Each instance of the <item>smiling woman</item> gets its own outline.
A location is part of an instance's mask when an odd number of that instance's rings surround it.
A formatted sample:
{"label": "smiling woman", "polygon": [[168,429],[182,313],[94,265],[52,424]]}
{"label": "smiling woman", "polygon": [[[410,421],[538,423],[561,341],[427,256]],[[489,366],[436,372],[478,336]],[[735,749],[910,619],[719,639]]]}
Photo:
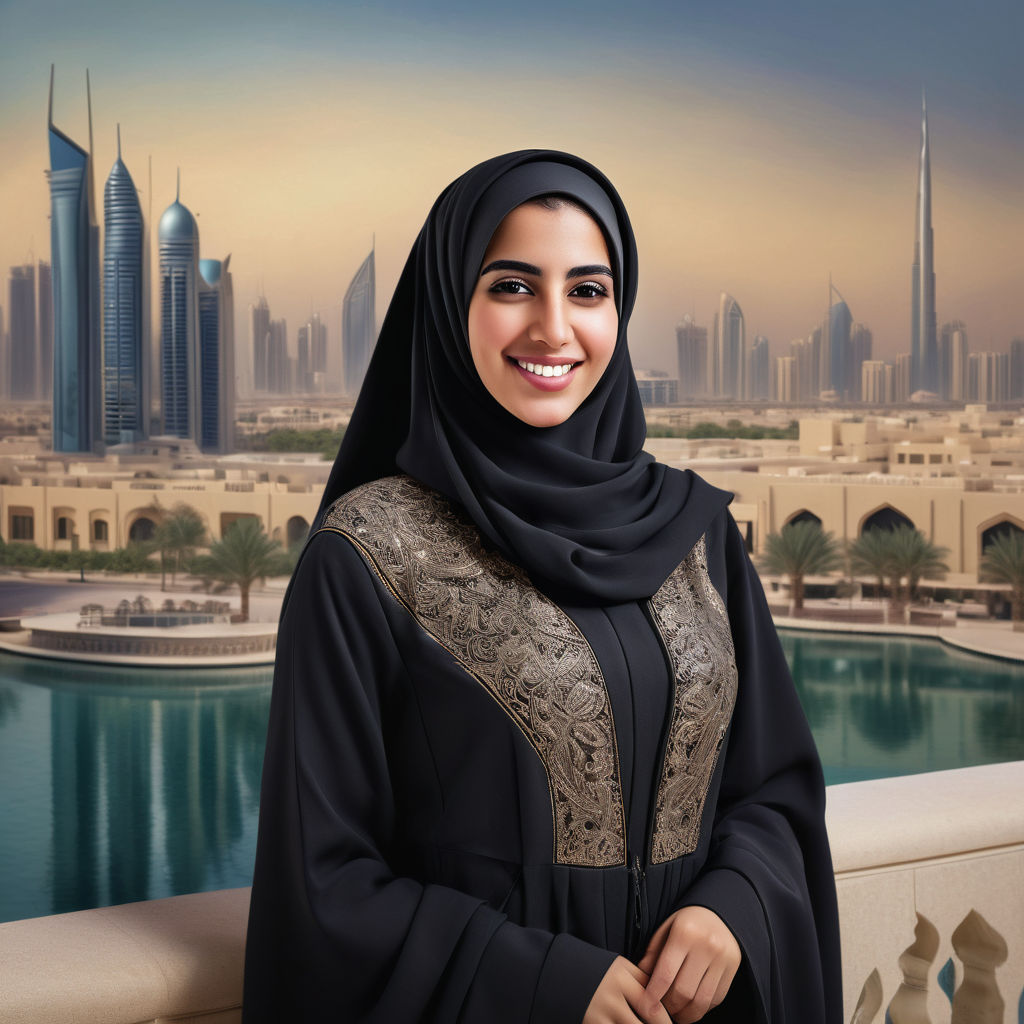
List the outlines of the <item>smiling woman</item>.
{"label": "smiling woman", "polygon": [[555,426],[569,418],[593,390],[610,363],[617,337],[618,317],[611,291],[612,279],[608,249],[597,222],[579,206],[553,197],[524,203],[507,215],[495,232],[484,256],[484,265],[469,306],[468,327],[470,351],[482,383],[499,404],[523,422],[539,427]]}
{"label": "smiling woman", "polygon": [[744,1024],[837,1023],[842,1011],[835,890],[823,817],[824,789],[820,764],[754,570],[727,507],[731,496],[644,453],[645,424],[625,333],[636,292],[636,249],[628,217],[617,192],[596,168],[569,154],[527,150],[485,161],[449,185],[428,215],[392,299],[357,405],[286,598],[280,625],[246,956],[245,1022],[330,1019],[481,1024]]}

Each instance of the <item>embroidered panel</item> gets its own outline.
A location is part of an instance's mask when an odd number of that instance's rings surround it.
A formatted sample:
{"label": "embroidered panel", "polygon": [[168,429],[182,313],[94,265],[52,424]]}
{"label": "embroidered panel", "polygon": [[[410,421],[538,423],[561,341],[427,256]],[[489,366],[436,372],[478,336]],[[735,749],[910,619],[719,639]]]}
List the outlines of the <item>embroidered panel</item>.
{"label": "embroidered panel", "polygon": [[662,863],[696,850],[707,791],[736,700],[738,678],[731,630],[726,609],[708,574],[705,541],[703,537],[652,598],[651,609],[675,670],[673,710],[656,799],[651,852],[651,863]]}
{"label": "embroidered panel", "polygon": [[475,525],[447,500],[410,477],[398,476],[368,483],[334,503],[323,526],[347,534],[419,623],[476,678],[519,726],[545,765],[551,796],[555,863],[582,866],[609,866],[625,863],[625,834],[618,760],[610,703],[603,675],[588,642],[572,620],[534,587],[524,572],[499,554],[484,550]]}

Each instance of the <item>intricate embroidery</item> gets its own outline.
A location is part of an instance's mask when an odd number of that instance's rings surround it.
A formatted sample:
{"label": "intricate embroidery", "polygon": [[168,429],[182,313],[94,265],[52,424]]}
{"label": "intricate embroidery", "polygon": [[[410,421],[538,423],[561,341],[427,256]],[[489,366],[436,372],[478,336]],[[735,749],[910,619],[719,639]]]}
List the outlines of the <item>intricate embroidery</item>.
{"label": "intricate embroidery", "polygon": [[529,739],[545,766],[551,794],[555,863],[598,867],[625,863],[625,835],[617,750],[609,698],[601,670],[587,641],[566,613],[536,590],[523,571],[499,555],[483,550],[476,527],[444,498],[408,477],[392,477],[364,485],[335,502],[323,526],[347,534],[419,623],[489,691]]}
{"label": "intricate embroidery", "polygon": [[731,631],[725,607],[708,574],[705,541],[703,537],[652,598],[651,607],[675,671],[674,702],[666,750],[656,799],[651,862],[660,863],[694,851],[697,845],[704,805],[714,767],[730,720],[737,693],[737,672]]}

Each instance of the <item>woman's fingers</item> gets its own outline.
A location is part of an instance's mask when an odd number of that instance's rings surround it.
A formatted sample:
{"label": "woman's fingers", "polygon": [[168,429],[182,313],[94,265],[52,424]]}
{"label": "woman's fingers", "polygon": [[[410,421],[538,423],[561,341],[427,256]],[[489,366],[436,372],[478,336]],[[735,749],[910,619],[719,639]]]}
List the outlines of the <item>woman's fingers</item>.
{"label": "woman's fingers", "polygon": [[643,1024],[673,1024],[672,1019],[667,1009],[658,1001],[652,1006],[649,1000],[643,983],[632,978],[624,991],[628,1005]]}
{"label": "woman's fingers", "polygon": [[675,1024],[693,1024],[701,1019],[712,1006],[716,1005],[715,996],[718,990],[722,972],[719,966],[713,962],[707,965],[694,983],[694,977],[701,968],[696,968],[689,976],[686,972],[687,963],[676,980],[676,984],[663,1002]]}
{"label": "woman's fingers", "polygon": [[644,955],[639,962],[637,966],[647,974],[651,974],[671,929],[672,917],[669,917],[661,924],[651,937]]}

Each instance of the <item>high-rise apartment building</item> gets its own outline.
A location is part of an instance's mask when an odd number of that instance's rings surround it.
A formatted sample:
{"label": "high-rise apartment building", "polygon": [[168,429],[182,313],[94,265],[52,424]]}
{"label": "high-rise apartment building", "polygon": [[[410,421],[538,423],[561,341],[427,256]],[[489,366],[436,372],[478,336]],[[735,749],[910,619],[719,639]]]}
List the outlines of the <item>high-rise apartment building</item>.
{"label": "high-rise apartment building", "polygon": [[688,313],[676,328],[678,375],[680,395],[684,397],[701,397],[707,393],[708,332],[706,327],[697,325]]}
{"label": "high-rise apartment building", "polygon": [[1008,353],[981,352],[968,354],[969,400],[974,402],[997,403],[1009,400],[1009,357]]}
{"label": "high-rise apartment building", "polygon": [[8,304],[10,325],[8,351],[9,359],[9,395],[14,401],[38,398],[37,373],[38,360],[37,345],[35,286],[35,269],[33,264],[11,267],[8,288]]}
{"label": "high-rise apartment building", "polygon": [[874,405],[881,405],[890,404],[893,400],[893,390],[895,374],[893,365],[880,360],[869,360],[863,360],[860,366],[861,381],[860,386],[860,400],[867,404]]}
{"label": "high-rise apartment building", "polygon": [[746,359],[745,376],[745,397],[754,400],[768,400],[771,396],[771,377],[772,365],[770,355],[770,343],[766,337],[757,335],[749,348]]}
{"label": "high-rise apartment building", "polygon": [[40,260],[37,265],[37,345],[38,361],[36,378],[40,397],[52,395],[53,385],[53,342],[54,338],[53,315],[52,269],[50,263]]}
{"label": "high-rise apartment building", "polygon": [[773,372],[772,399],[779,404],[789,404],[800,400],[799,389],[799,374],[798,359],[791,355],[776,357],[773,363]]}
{"label": "high-rise apartment building", "polygon": [[713,350],[708,361],[708,392],[712,395],[728,398],[741,399],[745,391],[745,366],[746,360],[745,323],[741,307],[731,295],[721,292],[719,310],[715,314],[713,337]]}
{"label": "high-rise apartment building", "polygon": [[180,201],[180,180],[175,201],[162,214],[158,232],[161,308],[161,402],[164,434],[191,439],[198,444],[201,437],[201,412],[199,398],[200,366],[198,230],[194,216]]}
{"label": "high-rise apartment building", "polygon": [[[1015,337],[1010,341],[1009,360],[1009,390],[1008,399],[1013,400],[1024,399],[1024,337]],[[2,327],[0,327],[0,333],[2,333]]]}
{"label": "high-rise apartment building", "polygon": [[253,366],[253,389],[260,393],[271,390],[268,386],[268,359],[270,332],[270,312],[266,297],[260,296],[256,303],[250,306],[251,335]]}
{"label": "high-rise apartment building", "polygon": [[939,335],[938,354],[938,393],[941,397],[955,401],[962,401],[967,399],[966,383],[967,379],[968,339],[966,326],[963,321],[956,320],[945,323],[942,327]]}
{"label": "high-rise apartment building", "polygon": [[233,449],[236,401],[233,283],[229,270],[230,255],[223,260],[199,259],[200,276],[198,293],[200,346],[199,361],[199,377],[200,433],[195,440],[205,453],[225,454]]}
{"label": "high-rise apartment building", "polygon": [[372,248],[370,253],[360,266],[348,287],[343,300],[342,337],[343,389],[347,397],[355,398],[360,390],[372,353],[376,339],[375,320],[375,253]]}
{"label": "high-rise apartment building", "polygon": [[53,294],[53,343],[52,448],[58,452],[98,451],[102,446],[102,418],[99,257],[99,229],[96,221],[93,195],[91,99],[88,72],[86,78],[90,149],[86,150],[53,125],[53,71],[51,67],[48,125],[50,160],[52,290]]}
{"label": "high-rise apartment building", "polygon": [[911,353],[899,353],[896,358],[894,377],[893,402],[904,403],[908,402],[912,393],[911,388],[911,376],[912,358]]}
{"label": "high-rise apartment building", "polygon": [[851,401],[860,401],[862,397],[862,375],[861,368],[864,362],[872,360],[873,336],[871,331],[866,325],[859,323],[854,323],[851,329],[847,363],[846,390]]}
{"label": "high-rise apartment building", "polygon": [[910,387],[911,393],[921,390],[937,393],[939,387],[937,326],[931,205],[930,155],[926,103],[922,100],[921,142],[915,216],[914,258],[912,272],[911,374]]}
{"label": "high-rise apartment building", "polygon": [[286,395],[292,391],[292,377],[290,361],[287,348],[287,321],[283,319],[269,321],[268,340],[268,363],[267,392]]}
{"label": "high-rise apartment building", "polygon": [[104,438],[107,445],[136,442],[148,437],[150,401],[149,344],[144,332],[143,309],[147,284],[144,273],[144,234],[142,212],[134,182],[122,159],[120,131],[118,126],[118,154],[104,188],[104,215],[105,231],[103,264]]}
{"label": "high-rise apartment building", "polygon": [[5,329],[4,312],[0,305],[0,400],[5,400],[9,398],[10,376],[10,363],[8,339]]}

